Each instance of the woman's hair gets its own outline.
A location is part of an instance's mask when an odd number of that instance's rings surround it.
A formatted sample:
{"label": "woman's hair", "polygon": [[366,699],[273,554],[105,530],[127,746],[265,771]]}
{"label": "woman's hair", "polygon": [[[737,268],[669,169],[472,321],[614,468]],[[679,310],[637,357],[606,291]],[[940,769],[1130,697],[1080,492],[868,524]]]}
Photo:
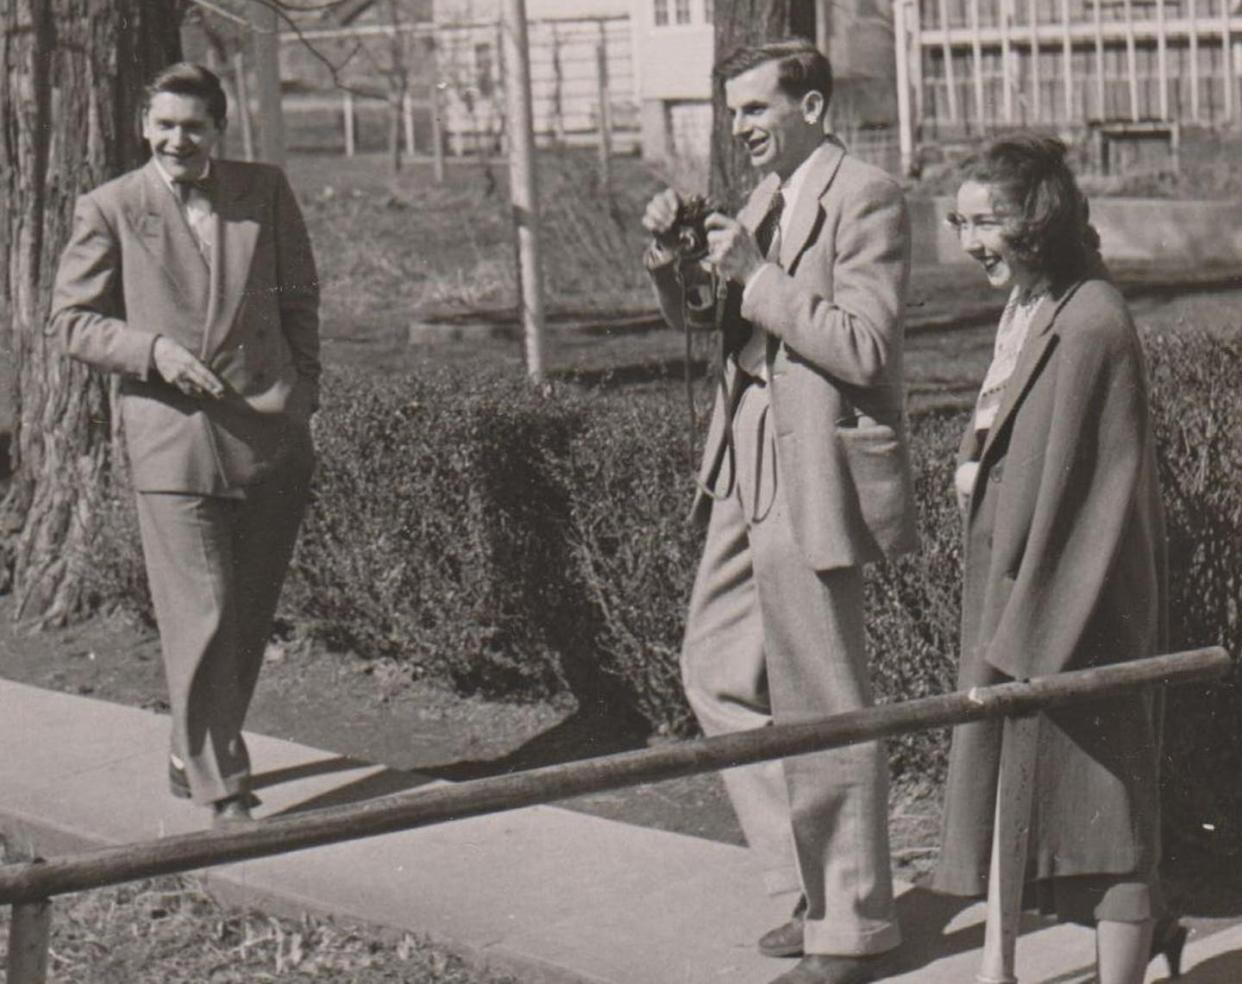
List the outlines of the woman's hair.
{"label": "woman's hair", "polygon": [[992,185],[998,195],[997,210],[1007,217],[1005,238],[1017,259],[1060,284],[1086,274],[1099,260],[1099,235],[1089,221],[1089,206],[1066,160],[1066,144],[1053,137],[1024,132],[998,137],[962,164],[962,180]]}

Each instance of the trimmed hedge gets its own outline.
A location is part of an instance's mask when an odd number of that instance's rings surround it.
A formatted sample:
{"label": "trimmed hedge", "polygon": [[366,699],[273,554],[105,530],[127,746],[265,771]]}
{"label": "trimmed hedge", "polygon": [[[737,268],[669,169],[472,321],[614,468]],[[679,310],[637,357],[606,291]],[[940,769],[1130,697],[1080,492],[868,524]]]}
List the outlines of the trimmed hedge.
{"label": "trimmed hedge", "polygon": [[[565,690],[603,710],[637,712],[660,734],[691,735],[695,727],[682,693],[676,655],[702,535],[685,521],[692,490],[681,393],[654,389],[539,394],[522,379],[457,372],[400,378],[346,369],[328,375],[315,433],[321,457],[312,501],[282,602],[282,618],[338,647],[400,660],[412,675],[495,697],[536,700]],[[1169,525],[1172,641],[1175,648],[1221,643],[1238,652],[1242,585],[1242,354],[1237,341],[1187,329],[1148,337],[1156,425]],[[963,414],[920,414],[910,423],[924,550],[892,564],[869,569],[866,582],[868,634],[875,687],[880,700],[901,700],[952,690],[955,676],[960,590],[960,526],[951,491],[953,458]],[[1171,692],[1166,745],[1169,828],[1219,851],[1242,850],[1242,787],[1220,779],[1242,774],[1242,688],[1232,685]],[[95,552],[96,586],[104,601],[110,585],[145,598],[131,506],[118,503]],[[948,733],[909,735],[889,745],[896,777],[942,777]]]}
{"label": "trimmed hedge", "polygon": [[[1147,338],[1169,547],[1170,643],[1173,650],[1221,644],[1237,659],[1242,653],[1242,386],[1242,331],[1225,337],[1182,325],[1177,332]],[[1170,691],[1165,720],[1165,821],[1167,830],[1216,854],[1242,853],[1242,722],[1242,683],[1236,671],[1225,684],[1212,687],[1183,687]]]}

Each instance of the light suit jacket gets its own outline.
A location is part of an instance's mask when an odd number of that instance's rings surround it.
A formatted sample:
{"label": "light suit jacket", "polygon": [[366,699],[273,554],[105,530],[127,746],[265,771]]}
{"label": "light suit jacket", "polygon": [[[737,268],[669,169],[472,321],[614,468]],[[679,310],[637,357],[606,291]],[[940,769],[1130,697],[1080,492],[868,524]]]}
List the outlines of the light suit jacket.
{"label": "light suit jacket", "polygon": [[[912,477],[905,435],[902,351],[910,256],[909,220],[902,192],[889,175],[853,157],[830,139],[817,149],[793,210],[789,231],[781,239],[778,271],[764,271],[738,307],[741,287],[729,285],[735,297],[724,305],[724,318],[741,317],[770,333],[767,357],[780,472],[794,528],[807,560],[817,571],[852,566],[915,549],[917,545]],[[704,521],[711,505],[703,488],[712,488],[722,468],[727,468],[724,400],[718,398],[709,428],[693,515]],[[663,313],[673,327],[682,326],[681,294],[672,265],[652,270]],[[752,234],[767,213],[780,179],[773,173],[758,185],[737,218]],[[734,364],[727,361],[724,393],[732,392]]]}
{"label": "light suit jacket", "polygon": [[[282,171],[268,165],[213,160],[214,254],[209,265],[153,160],[77,199],[72,233],[57,272],[51,322],[69,355],[102,370],[120,374],[120,409],[135,490],[218,494],[259,482],[291,454],[308,453],[307,421],[317,402],[319,362],[318,283],[308,235],[295,197]],[[199,356],[224,383],[226,394],[220,399],[187,396],[163,380],[151,362],[156,336],[168,336]]]}

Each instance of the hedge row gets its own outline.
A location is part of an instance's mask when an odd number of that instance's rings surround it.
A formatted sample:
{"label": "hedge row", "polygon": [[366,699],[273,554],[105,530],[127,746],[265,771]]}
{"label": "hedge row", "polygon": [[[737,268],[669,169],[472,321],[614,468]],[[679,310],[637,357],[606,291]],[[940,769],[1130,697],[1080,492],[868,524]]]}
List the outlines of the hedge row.
{"label": "hedge row", "polygon": [[[461,374],[395,377],[340,370],[328,377],[315,432],[321,458],[313,498],[282,603],[283,618],[336,646],[403,661],[414,675],[445,682],[462,691],[523,700],[571,690],[582,702],[599,701],[640,713],[654,731],[676,735],[692,734],[693,722],[681,692],[677,663],[680,634],[701,538],[684,520],[693,485],[686,459],[684,406],[678,393],[567,390],[545,398],[519,379]],[[1242,579],[1242,353],[1235,341],[1189,332],[1148,338],[1171,547],[1174,647],[1221,642],[1238,652]],[[963,419],[952,413],[917,416],[911,428],[924,550],[867,574],[867,620],[874,681],[881,700],[907,699],[952,689],[959,617],[960,529],[950,493],[952,458]],[[1172,694],[1168,730],[1171,819],[1186,832],[1213,826],[1213,843],[1242,848],[1242,787],[1219,779],[1242,774],[1242,694],[1231,686]],[[99,590],[142,583],[140,561],[125,505],[120,505],[97,554]],[[943,770],[948,734],[934,731],[893,742],[894,775],[937,777]]]}

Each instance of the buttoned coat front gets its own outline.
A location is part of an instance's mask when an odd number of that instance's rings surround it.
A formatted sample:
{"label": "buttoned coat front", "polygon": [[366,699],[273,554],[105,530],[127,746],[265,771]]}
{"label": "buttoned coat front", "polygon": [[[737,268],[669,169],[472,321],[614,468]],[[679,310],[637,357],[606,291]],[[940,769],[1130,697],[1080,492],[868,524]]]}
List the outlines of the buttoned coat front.
{"label": "buttoned coat front", "polygon": [[[180,492],[213,495],[261,482],[289,455],[307,449],[306,421],[317,402],[319,364],[317,275],[304,222],[283,172],[269,165],[213,161],[212,259],[204,258],[154,160],[78,198],[70,240],[62,257],[53,297],[52,322],[70,355],[99,369],[120,374],[120,408],[134,486],[138,492]],[[156,335],[169,336],[199,357],[223,382],[226,394],[218,401],[187,396],[161,378],[151,364]]]}
{"label": "buttoned coat front", "polygon": [[[1105,279],[1093,277],[1054,291],[1035,317],[993,426],[980,449],[973,427],[964,436],[958,462],[980,461],[965,518],[965,561],[959,685],[963,689],[1151,656],[1164,645],[1164,536],[1144,359],[1139,339],[1121,296]],[[1158,697],[1142,692],[1039,715],[1030,877],[1103,874],[1147,876],[1158,862]],[[977,722],[955,728],[946,796],[944,839],[935,885],[954,894],[979,895],[986,893],[1001,741],[1000,722]]]}
{"label": "buttoned coat front", "polygon": [[[912,475],[905,438],[902,374],[904,299],[909,275],[909,220],[901,190],[888,175],[848,154],[830,140],[817,150],[793,210],[789,231],[780,242],[780,274],[769,270],[741,300],[741,287],[730,285],[723,318],[741,318],[768,331],[767,361],[779,458],[793,525],[808,563],[817,571],[854,566],[916,548]],[[721,398],[716,401],[707,437],[693,514],[704,522],[711,502],[702,489],[713,488],[719,469],[729,468],[726,433],[726,395],[733,391],[735,365],[727,360]],[[681,293],[671,265],[652,271],[663,312],[670,325],[683,325]],[[781,181],[771,173],[755,189],[737,220],[753,233],[767,213]]]}

